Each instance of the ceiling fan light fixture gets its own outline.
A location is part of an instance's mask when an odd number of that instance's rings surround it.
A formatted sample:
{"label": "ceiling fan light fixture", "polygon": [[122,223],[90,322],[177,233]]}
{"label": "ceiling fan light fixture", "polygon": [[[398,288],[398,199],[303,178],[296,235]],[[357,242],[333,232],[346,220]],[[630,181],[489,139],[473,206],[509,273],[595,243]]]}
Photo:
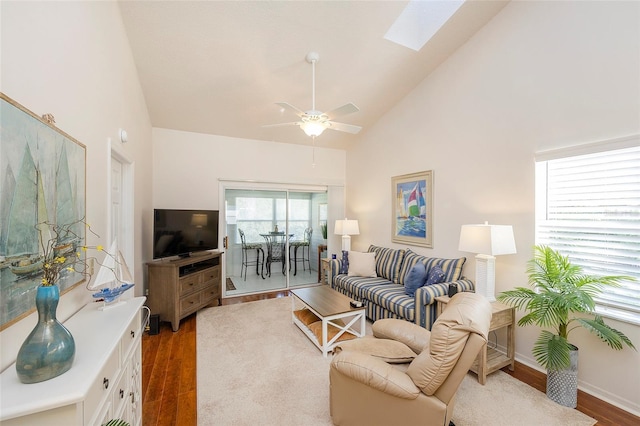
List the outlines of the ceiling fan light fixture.
{"label": "ceiling fan light fixture", "polygon": [[318,122],[309,121],[301,123],[300,126],[305,133],[309,136],[314,137],[320,136],[326,128],[325,124]]}
{"label": "ceiling fan light fixture", "polygon": [[305,111],[285,102],[281,102],[275,103],[281,107],[281,111],[288,110],[295,113],[300,119],[300,121],[294,122],[265,125],[262,127],[275,127],[297,125],[309,136],[314,138],[321,135],[325,129],[331,127],[332,130],[357,134],[361,129],[361,127],[332,121],[335,117],[350,114],[359,111],[358,107],[351,103],[346,104],[327,113],[324,113],[315,109],[315,64],[319,59],[319,55],[315,52],[311,52],[306,56],[306,60],[312,65],[312,106],[311,110]]}

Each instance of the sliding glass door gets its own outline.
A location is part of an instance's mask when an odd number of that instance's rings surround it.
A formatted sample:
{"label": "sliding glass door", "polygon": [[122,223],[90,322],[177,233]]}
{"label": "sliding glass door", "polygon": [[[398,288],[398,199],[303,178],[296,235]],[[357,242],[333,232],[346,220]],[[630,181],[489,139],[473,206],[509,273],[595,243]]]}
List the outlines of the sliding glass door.
{"label": "sliding glass door", "polygon": [[226,253],[226,297],[272,291],[318,282],[318,252],[317,247],[322,241],[322,233],[318,215],[320,203],[326,206],[327,192],[312,192],[269,189],[243,189],[225,188],[224,193],[225,212],[224,217],[227,242]]}
{"label": "sliding glass door", "polygon": [[319,282],[319,265],[318,248],[325,245],[326,241],[323,237],[322,226],[327,223],[326,211],[327,201],[327,192],[317,192],[289,191],[288,216],[289,229],[294,235],[291,241],[289,253],[290,257],[289,286],[293,287],[306,285]]}

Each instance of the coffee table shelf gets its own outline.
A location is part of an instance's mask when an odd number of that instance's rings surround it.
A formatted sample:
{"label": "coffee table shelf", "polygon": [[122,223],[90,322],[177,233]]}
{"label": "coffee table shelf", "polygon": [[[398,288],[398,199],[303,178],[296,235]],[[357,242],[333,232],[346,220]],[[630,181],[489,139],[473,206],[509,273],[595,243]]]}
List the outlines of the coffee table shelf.
{"label": "coffee table shelf", "polygon": [[[344,335],[348,334],[354,337],[362,337],[365,333],[365,308],[351,308],[350,303],[351,299],[325,285],[309,287],[291,290],[292,298],[292,320],[303,332],[321,351],[325,358],[333,349]],[[318,336],[305,324],[296,317],[295,312],[300,302],[316,316],[321,322],[321,331]],[[333,327],[336,332],[334,336],[330,338],[328,331]]]}

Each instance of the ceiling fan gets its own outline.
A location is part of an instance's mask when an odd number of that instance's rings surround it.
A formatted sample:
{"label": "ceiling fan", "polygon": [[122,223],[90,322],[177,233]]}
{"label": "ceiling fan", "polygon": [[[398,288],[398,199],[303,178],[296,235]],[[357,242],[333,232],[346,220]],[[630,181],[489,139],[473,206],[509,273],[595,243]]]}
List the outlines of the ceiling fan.
{"label": "ceiling fan", "polygon": [[301,120],[293,122],[265,125],[262,127],[276,127],[293,125],[297,125],[309,136],[315,137],[320,135],[325,129],[329,129],[356,134],[361,130],[360,126],[336,122],[332,120],[336,117],[353,113],[359,111],[358,107],[352,103],[349,103],[325,113],[315,110],[315,64],[319,59],[319,54],[315,52],[311,52],[306,55],[306,61],[312,65],[312,109],[306,112],[286,102],[277,102],[276,104],[295,113]]}

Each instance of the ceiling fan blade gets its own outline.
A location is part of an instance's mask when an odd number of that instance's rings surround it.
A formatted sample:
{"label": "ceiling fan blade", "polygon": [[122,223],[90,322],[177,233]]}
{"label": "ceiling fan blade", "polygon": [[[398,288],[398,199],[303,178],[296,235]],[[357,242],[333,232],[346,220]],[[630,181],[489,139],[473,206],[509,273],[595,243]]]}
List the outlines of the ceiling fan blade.
{"label": "ceiling fan blade", "polygon": [[305,115],[306,113],[298,108],[288,103],[284,102],[277,102],[276,104],[285,109],[287,109],[293,112],[300,117]]}
{"label": "ceiling fan blade", "polygon": [[353,113],[359,111],[359,109],[356,105],[352,103],[349,103],[334,109],[324,114],[330,119],[336,117]]}
{"label": "ceiling fan blade", "polygon": [[302,124],[301,122],[289,122],[287,123],[280,123],[274,124],[262,125],[262,127],[278,127],[294,125],[298,125],[298,126]]}
{"label": "ceiling fan blade", "polygon": [[329,121],[330,126],[327,128],[335,130],[349,133],[353,134],[357,134],[363,128],[359,126],[342,123],[335,122],[333,121]]}

